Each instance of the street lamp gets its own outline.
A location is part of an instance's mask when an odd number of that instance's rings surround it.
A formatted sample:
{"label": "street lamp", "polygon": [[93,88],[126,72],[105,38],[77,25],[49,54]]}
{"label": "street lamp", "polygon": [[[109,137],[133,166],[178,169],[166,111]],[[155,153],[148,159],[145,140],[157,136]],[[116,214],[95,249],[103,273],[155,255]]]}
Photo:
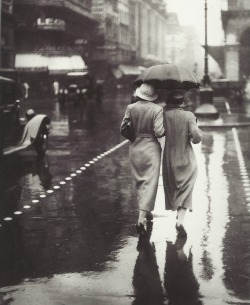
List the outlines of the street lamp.
{"label": "street lamp", "polygon": [[211,83],[209,75],[208,64],[208,51],[207,34],[207,4],[207,0],[205,0],[205,49],[204,66],[204,73],[203,82],[204,86],[210,86],[211,84]]}
{"label": "street lamp", "polygon": [[207,39],[208,35],[207,34],[207,11],[208,9],[207,4],[207,0],[205,0],[205,45],[204,50],[205,48],[204,67],[203,88],[200,89],[200,105],[195,111],[195,115],[199,118],[217,119],[219,118],[219,114],[217,110],[213,104],[213,90],[211,86],[211,83],[209,75],[208,62],[208,46]]}
{"label": "street lamp", "polygon": [[2,34],[1,36],[2,32],[2,0],[0,0],[0,69],[1,67],[1,62],[2,64],[1,58],[2,60],[2,54],[1,50],[2,46]]}

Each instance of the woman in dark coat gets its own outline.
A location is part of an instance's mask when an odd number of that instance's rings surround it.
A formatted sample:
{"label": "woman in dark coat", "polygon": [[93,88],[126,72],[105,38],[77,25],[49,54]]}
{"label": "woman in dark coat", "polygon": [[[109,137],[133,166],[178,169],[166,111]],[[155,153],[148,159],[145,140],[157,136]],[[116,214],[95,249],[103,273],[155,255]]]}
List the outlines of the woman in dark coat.
{"label": "woman in dark coat", "polygon": [[130,121],[132,124],[135,136],[135,140],[130,144],[129,155],[133,188],[135,191],[139,209],[139,217],[136,225],[137,233],[146,235],[146,231],[144,227],[144,219],[154,208],[159,178],[161,154],[161,147],[159,141],[156,139],[164,136],[163,119],[163,108],[153,102],[158,96],[153,85],[144,83],[140,87],[136,89],[136,94],[139,98],[139,100],[132,104],[128,105],[121,126],[121,134],[124,126]]}
{"label": "woman in dark coat", "polygon": [[167,105],[163,114],[165,133],[165,146],[163,156],[163,180],[165,196],[165,204],[167,210],[177,210],[177,221],[176,228],[179,234],[185,236],[186,232],[183,225],[185,214],[187,209],[192,210],[192,194],[197,175],[197,164],[195,155],[192,147],[191,142],[195,144],[201,142],[202,134],[196,123],[196,119],[193,113],[188,111],[184,111],[185,104],[184,95],[187,92],[183,90],[175,90],[170,93],[167,101]]}

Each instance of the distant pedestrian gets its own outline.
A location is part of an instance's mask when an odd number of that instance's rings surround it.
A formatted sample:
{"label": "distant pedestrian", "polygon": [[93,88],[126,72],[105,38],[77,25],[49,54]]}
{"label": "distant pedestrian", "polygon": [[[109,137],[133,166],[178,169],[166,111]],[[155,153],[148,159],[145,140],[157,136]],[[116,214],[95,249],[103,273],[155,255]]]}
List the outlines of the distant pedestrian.
{"label": "distant pedestrian", "polygon": [[101,104],[103,99],[103,81],[101,80],[97,80],[96,83],[96,102],[99,104]]}
{"label": "distant pedestrian", "polygon": [[146,231],[144,225],[145,216],[150,221],[152,217],[151,212],[154,208],[159,178],[161,154],[161,147],[159,141],[156,139],[164,136],[163,119],[163,108],[160,106],[153,103],[158,97],[154,86],[150,84],[143,84],[138,88],[136,90],[136,94],[139,98],[139,101],[128,105],[126,112],[121,125],[121,134],[124,127],[130,122],[132,125],[135,136],[135,140],[130,144],[129,155],[131,169],[132,183],[135,191],[139,209],[139,214],[138,221],[136,225],[137,232],[141,235],[146,235]]}
{"label": "distant pedestrian", "polygon": [[60,86],[58,81],[54,81],[53,84],[53,91],[54,95],[56,95],[57,96],[59,92],[59,88]]}
{"label": "distant pedestrian", "polygon": [[167,101],[167,105],[164,110],[163,117],[165,132],[165,146],[163,156],[163,180],[165,196],[165,201],[166,209],[169,210],[177,211],[177,218],[176,229],[179,235],[186,236],[186,232],[183,224],[185,215],[187,209],[192,210],[192,194],[197,175],[197,164],[195,155],[191,143],[197,144],[201,141],[202,135],[202,131],[197,127],[196,119],[193,113],[188,111],[183,111],[186,104],[184,96],[187,91],[181,90],[175,90],[170,93]]}
{"label": "distant pedestrian", "polygon": [[30,87],[27,81],[26,80],[23,84],[24,92],[24,98],[27,99],[29,95],[29,91]]}

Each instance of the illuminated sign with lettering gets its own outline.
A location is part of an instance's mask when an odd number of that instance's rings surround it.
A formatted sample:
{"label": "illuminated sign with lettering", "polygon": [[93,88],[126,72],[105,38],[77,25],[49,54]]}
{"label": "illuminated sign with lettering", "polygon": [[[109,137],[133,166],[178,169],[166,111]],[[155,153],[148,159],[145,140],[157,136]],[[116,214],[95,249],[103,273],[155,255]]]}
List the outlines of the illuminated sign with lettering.
{"label": "illuminated sign with lettering", "polygon": [[64,20],[52,18],[38,18],[37,21],[37,28],[43,30],[59,30],[64,31],[66,26],[66,24]]}

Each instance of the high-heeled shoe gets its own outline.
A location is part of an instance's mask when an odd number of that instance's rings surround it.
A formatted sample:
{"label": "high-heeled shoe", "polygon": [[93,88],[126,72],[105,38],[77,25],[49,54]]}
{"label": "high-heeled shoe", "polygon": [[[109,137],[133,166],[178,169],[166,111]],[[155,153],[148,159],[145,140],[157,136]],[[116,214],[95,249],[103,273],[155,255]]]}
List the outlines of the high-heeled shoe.
{"label": "high-heeled shoe", "polygon": [[149,222],[147,222],[146,225],[146,230],[148,238],[150,238],[151,235],[153,230],[153,222],[151,221]]}
{"label": "high-heeled shoe", "polygon": [[135,226],[138,234],[141,236],[146,236],[147,233],[145,228],[143,224],[141,222],[140,224],[136,224]]}
{"label": "high-heeled shoe", "polygon": [[184,237],[185,238],[187,237],[187,233],[184,227],[182,226],[184,225],[179,224],[179,226],[176,222],[176,226],[175,226],[177,231],[177,235],[180,237]]}
{"label": "high-heeled shoe", "polygon": [[147,222],[152,222],[153,220],[153,216],[152,212],[148,212],[146,215],[146,218]]}

